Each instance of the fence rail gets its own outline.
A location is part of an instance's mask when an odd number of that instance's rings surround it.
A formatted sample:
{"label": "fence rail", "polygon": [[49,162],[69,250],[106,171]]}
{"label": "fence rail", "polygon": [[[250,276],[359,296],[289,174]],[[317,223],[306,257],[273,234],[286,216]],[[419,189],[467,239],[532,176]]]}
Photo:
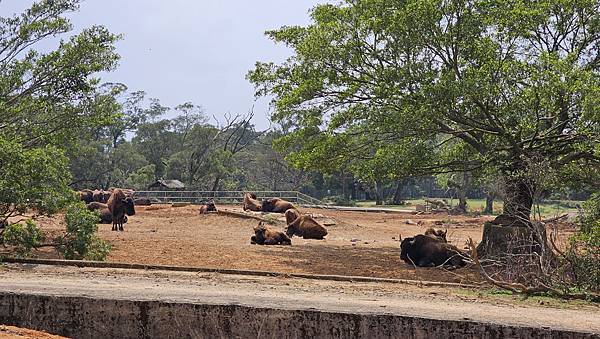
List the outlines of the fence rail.
{"label": "fence rail", "polygon": [[[179,202],[200,203],[205,201],[211,199],[218,203],[242,203],[245,191],[171,191],[137,191],[133,194],[135,198],[153,198],[165,203]],[[297,191],[253,191],[259,200],[266,198],[276,197],[301,205],[322,205],[323,203],[317,199]]]}

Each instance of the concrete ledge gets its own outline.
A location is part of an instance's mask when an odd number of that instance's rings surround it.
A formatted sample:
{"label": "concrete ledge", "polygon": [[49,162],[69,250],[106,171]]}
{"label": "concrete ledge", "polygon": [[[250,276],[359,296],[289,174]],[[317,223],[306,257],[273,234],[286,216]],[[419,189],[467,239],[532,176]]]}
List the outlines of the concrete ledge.
{"label": "concrete ledge", "polygon": [[469,321],[453,321],[373,313],[354,314],[311,310],[292,310],[234,305],[165,302],[161,301],[117,300],[81,297],[12,293],[0,293],[0,323],[46,331],[70,337],[83,338],[173,338],[198,337],[221,338],[432,338],[599,338],[598,334],[556,330],[548,328],[524,327]]}

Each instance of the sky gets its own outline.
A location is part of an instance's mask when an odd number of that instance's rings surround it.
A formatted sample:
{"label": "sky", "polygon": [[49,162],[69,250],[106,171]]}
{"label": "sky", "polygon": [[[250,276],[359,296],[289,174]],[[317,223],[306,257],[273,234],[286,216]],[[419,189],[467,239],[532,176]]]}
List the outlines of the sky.
{"label": "sky", "polygon": [[[104,25],[113,33],[123,34],[123,40],[117,43],[117,50],[121,56],[120,65],[116,71],[102,75],[102,80],[108,82],[120,82],[126,84],[130,91],[145,90],[150,98],[158,98],[163,105],[171,107],[190,101],[203,107],[209,116],[223,117],[225,113],[246,113],[254,106],[254,124],[259,131],[269,127],[268,112],[268,98],[255,99],[253,86],[244,78],[247,72],[252,69],[256,61],[270,61],[281,62],[291,55],[291,49],[276,44],[264,36],[264,31],[287,25],[305,25],[309,23],[309,9],[325,0],[113,0],[85,0],[80,7],[80,11],[69,15],[74,26],[74,33],[93,25]],[[32,0],[0,0],[0,17],[7,17],[28,7]]]}

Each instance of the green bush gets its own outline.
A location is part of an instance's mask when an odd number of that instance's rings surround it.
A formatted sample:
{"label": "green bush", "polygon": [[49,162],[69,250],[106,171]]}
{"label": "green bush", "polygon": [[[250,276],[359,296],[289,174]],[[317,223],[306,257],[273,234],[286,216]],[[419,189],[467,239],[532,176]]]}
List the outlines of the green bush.
{"label": "green bush", "polygon": [[32,250],[40,245],[44,238],[43,234],[33,221],[27,220],[24,225],[20,223],[12,224],[7,226],[2,234],[3,243],[6,245],[14,246],[18,257],[25,257],[31,255]]}
{"label": "green bush", "polygon": [[600,291],[600,194],[594,194],[588,201],[584,203],[582,212],[578,220],[579,228],[578,232],[571,237],[569,245],[565,254],[565,259],[570,265],[574,281],[578,288],[585,290],[590,290],[596,292]]}
{"label": "green bush", "polygon": [[97,236],[97,224],[99,217],[97,213],[88,211],[82,203],[78,203],[69,207],[65,216],[66,224],[66,234],[61,240],[58,249],[65,259],[75,259],[96,260],[101,261],[105,260],[110,251],[110,245]]}

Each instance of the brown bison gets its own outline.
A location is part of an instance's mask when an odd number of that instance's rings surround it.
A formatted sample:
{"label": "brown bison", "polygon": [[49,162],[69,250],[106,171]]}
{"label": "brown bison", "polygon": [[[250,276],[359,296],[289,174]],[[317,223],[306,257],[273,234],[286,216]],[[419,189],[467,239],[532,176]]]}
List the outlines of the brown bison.
{"label": "brown bison", "polygon": [[291,237],[295,235],[301,237],[305,239],[323,239],[328,233],[325,227],[316,221],[310,216],[306,215],[301,215],[297,210],[293,209],[288,209],[285,213],[287,227],[286,234]]}
{"label": "brown bison", "polygon": [[400,258],[408,264],[413,264],[420,267],[441,266],[448,266],[456,268],[464,266],[466,262],[464,258],[465,254],[456,247],[450,244],[442,242],[435,238],[430,236],[420,234],[403,240],[400,245],[401,253]]}
{"label": "brown bison", "polygon": [[108,209],[108,205],[103,203],[97,202],[92,202],[87,204],[86,205],[87,209],[91,211],[97,210]]}
{"label": "brown bison", "polygon": [[[103,224],[112,224],[113,222],[112,212],[106,208],[107,209],[102,209],[98,210],[100,218],[100,223]],[[127,223],[128,220],[127,215],[124,215],[122,219],[123,223]]]}
{"label": "brown bison", "polygon": [[209,212],[217,212],[217,210],[213,200],[211,200],[201,205],[200,204],[199,214],[206,214]]}
{"label": "brown bison", "polygon": [[92,191],[88,189],[83,189],[85,190],[78,191],[78,193],[80,200],[87,204],[93,202],[93,191]]}
{"label": "brown bison", "polygon": [[256,195],[252,193],[245,193],[244,196],[243,210],[246,211],[246,210],[255,211],[260,211],[262,210],[262,206],[260,202],[256,199]]}
{"label": "brown bison", "polygon": [[93,201],[103,203],[107,203],[111,195],[111,193],[110,191],[98,190],[94,190],[93,193]]}
{"label": "brown bison", "polygon": [[134,202],[132,198],[126,196],[122,190],[117,188],[113,192],[107,202],[108,209],[112,214],[113,231],[119,230],[123,232],[124,215],[135,215],[135,211]]}
{"label": "brown bison", "polygon": [[278,198],[267,198],[269,199],[264,199],[262,203],[262,212],[284,213],[288,210],[293,209],[295,209],[294,205],[291,203],[282,199]]}
{"label": "brown bison", "polygon": [[285,233],[281,232],[265,227],[262,221],[254,228],[255,235],[251,236],[251,244],[268,245],[291,245],[291,240]]}
{"label": "brown bison", "polygon": [[436,229],[435,229],[431,227],[425,231],[424,235],[429,236],[442,242],[447,243],[447,230],[444,231]]}

